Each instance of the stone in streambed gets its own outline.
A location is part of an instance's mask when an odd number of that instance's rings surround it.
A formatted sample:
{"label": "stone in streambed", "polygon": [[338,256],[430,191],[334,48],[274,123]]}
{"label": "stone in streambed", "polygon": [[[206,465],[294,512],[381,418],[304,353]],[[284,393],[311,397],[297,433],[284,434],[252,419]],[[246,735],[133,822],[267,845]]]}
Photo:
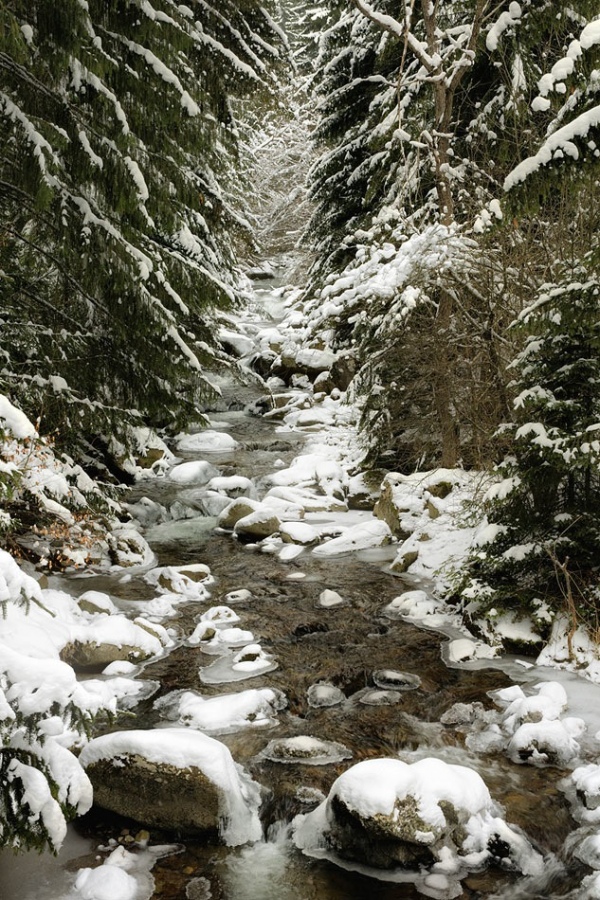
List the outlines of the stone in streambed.
{"label": "stone in streambed", "polygon": [[257,813],[261,789],[233,760],[227,747],[217,740],[189,729],[166,728],[149,731],[121,731],[94,739],[82,751],[80,761],[94,786],[94,801],[97,805],[148,826],[190,834],[219,831],[226,844],[236,845],[261,838],[261,828]]}

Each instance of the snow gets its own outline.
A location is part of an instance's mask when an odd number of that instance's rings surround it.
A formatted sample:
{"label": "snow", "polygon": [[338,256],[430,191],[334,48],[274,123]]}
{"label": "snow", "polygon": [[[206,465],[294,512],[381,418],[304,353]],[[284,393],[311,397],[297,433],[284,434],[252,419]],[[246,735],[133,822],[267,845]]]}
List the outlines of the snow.
{"label": "snow", "polygon": [[504,182],[504,190],[508,191],[523,182],[542,167],[549,163],[561,153],[579,159],[579,152],[574,142],[575,138],[585,138],[593,128],[597,128],[600,124],[600,105],[589,109],[577,116],[571,121],[549,135],[536,153],[522,161],[509,173]]}
{"label": "snow", "polygon": [[371,520],[344,529],[341,535],[313,548],[312,553],[320,558],[340,555],[379,546],[391,541],[391,532],[389,526],[381,520]]}
{"label": "snow", "polygon": [[0,394],[0,430],[9,431],[15,438],[22,439],[37,437],[37,433],[35,428],[24,413],[12,404],[6,396]]}
{"label": "snow", "polygon": [[277,714],[286,704],[285,696],[280,691],[268,688],[248,690],[206,698],[192,691],[178,691],[168,695],[155,702],[155,707],[165,718],[176,721],[180,724],[211,734],[226,734],[246,728],[259,728],[268,727],[278,724]]}
{"label": "snow", "polygon": [[106,861],[103,865],[93,869],[87,868],[79,870],[75,884],[75,893],[84,900],[136,900],[138,884],[136,879],[118,866]]}
{"label": "snow", "polygon": [[[184,452],[228,452],[236,449],[240,446],[231,436],[225,433],[207,429],[207,430],[192,434],[180,434],[176,440],[176,445],[178,450]],[[217,470],[212,477],[218,475]]]}
{"label": "snow", "polygon": [[217,474],[218,470],[211,464],[203,460],[195,460],[177,465],[169,471],[168,476],[169,480],[179,484],[187,485],[190,484],[206,484]]}
{"label": "snow", "polygon": [[502,12],[497,20],[489,29],[486,38],[486,46],[489,51],[493,51],[497,49],[502,36],[508,29],[519,21],[522,14],[521,5],[517,2],[511,2],[507,11]]}

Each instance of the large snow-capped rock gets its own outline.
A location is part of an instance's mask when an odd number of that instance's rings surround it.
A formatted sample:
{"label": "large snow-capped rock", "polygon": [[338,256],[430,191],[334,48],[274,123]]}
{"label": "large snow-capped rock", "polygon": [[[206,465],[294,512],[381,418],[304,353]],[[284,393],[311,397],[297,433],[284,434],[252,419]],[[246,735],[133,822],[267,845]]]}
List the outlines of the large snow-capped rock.
{"label": "large snow-capped rock", "polygon": [[261,788],[233,759],[228,748],[220,742],[204,734],[184,728],[165,728],[156,730],[121,731],[99,737],[89,742],[81,753],[80,760],[94,786],[94,802],[100,806],[149,826],[189,833],[218,831],[226,844],[237,845],[260,839],[261,828],[258,816]]}
{"label": "large snow-capped rock", "polygon": [[327,799],[310,814],[298,816],[294,821],[294,840],[299,848],[310,854],[328,849],[340,858],[383,869],[408,869],[431,868],[443,864],[445,874],[454,874],[498,861],[525,874],[541,872],[542,860],[523,836],[510,828],[500,816],[481,777],[473,770],[431,758],[408,764],[398,759],[365,760],[350,768],[335,781]]}

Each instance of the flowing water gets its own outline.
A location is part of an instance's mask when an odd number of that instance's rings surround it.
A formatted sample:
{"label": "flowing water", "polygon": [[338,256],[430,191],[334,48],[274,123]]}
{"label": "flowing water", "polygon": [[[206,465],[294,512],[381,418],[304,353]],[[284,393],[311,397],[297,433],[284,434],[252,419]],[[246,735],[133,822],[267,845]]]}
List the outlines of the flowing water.
{"label": "flowing water", "polygon": [[[158,861],[154,869],[156,899],[219,898],[226,900],[343,900],[409,898],[420,896],[411,884],[389,882],[302,855],[291,843],[288,826],[294,815],[313,809],[316,790],[326,794],[334,779],[349,766],[348,760],[321,766],[285,765],[259,756],[269,740],[305,735],[341,743],[352,752],[352,762],[383,756],[398,756],[408,762],[430,755],[478,770],[494,797],[504,808],[507,822],[521,827],[549,860],[543,880],[536,883],[494,868],[463,880],[463,898],[567,897],[587,869],[561,858],[566,837],[574,827],[565,799],[555,786],[561,772],[514,765],[502,756],[474,754],[465,749],[463,731],[440,724],[440,717],[453,703],[479,701],[491,708],[488,692],[511,683],[500,668],[458,669],[443,664],[440,635],[383,617],[381,609],[408,586],[386,571],[385,551],[319,560],[308,551],[288,562],[214,531],[215,519],[199,516],[153,527],[146,535],[162,566],[205,562],[215,577],[210,604],[221,604],[229,591],[247,588],[252,598],[235,604],[242,623],[279,662],[276,670],[242,683],[239,687],[275,687],[286,693],[288,704],[276,726],[220,736],[234,755],[269,792],[263,807],[265,842],[233,850],[195,839],[181,841],[181,850]],[[113,839],[127,841],[136,826],[97,809],[77,823],[58,862],[47,857],[0,857],[0,896],[5,900],[58,900],[68,895],[69,871],[91,864],[86,852]],[[277,426],[248,412],[254,395],[247,389],[225,386],[224,399],[213,415],[243,447],[234,453],[210,454],[210,461],[224,473],[250,476],[260,488],[260,479],[300,452],[305,435],[275,431]],[[181,644],[168,655],[146,666],[141,677],[161,682],[159,697],[175,689],[193,689],[208,697],[235,690],[238,686],[199,684],[198,669],[215,661],[196,648]],[[124,609],[131,600],[151,599],[152,589],[139,577],[100,574],[86,577],[57,578],[54,585],[77,594],[92,589],[108,592]],[[399,693],[400,701],[392,705],[369,705],[361,701],[366,689],[375,687],[373,673],[388,668],[419,676],[419,687]],[[136,486],[134,496],[147,496],[168,506],[187,490],[162,480]],[[323,680],[341,689],[345,698],[340,705],[316,708],[308,705],[307,690]],[[152,727],[160,720],[150,700],[117,722],[117,728]],[[184,637],[193,632],[196,616],[207,608],[206,602],[186,604],[169,624]],[[323,589],[334,589],[347,601],[344,606],[324,608],[317,603]],[[167,843],[174,835],[151,834],[152,842]]]}

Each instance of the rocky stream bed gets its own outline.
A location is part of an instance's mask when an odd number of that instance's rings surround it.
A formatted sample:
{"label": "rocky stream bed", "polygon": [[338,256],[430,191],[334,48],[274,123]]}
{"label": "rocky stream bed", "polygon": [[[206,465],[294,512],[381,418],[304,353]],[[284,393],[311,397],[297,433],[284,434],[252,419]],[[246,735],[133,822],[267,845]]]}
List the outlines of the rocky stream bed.
{"label": "rocky stream bed", "polygon": [[[496,707],[490,693],[511,686],[511,662],[446,666],[441,653],[446,636],[390,615],[385,610],[399,594],[429,587],[389,571],[396,547],[388,545],[321,557],[291,528],[287,551],[254,535],[217,528],[217,509],[205,486],[166,478],[139,482],[130,494],[130,509],[179,509],[179,516],[165,520],[148,514],[142,529],[160,567],[208,566],[211,578],[207,596],[178,603],[175,616],[155,616],[174,638],[172,649],[139,667],[137,677],[154,684],[151,695],[104,727],[107,732],[163,728],[183,719],[178,702],[186,692],[208,699],[251,689],[267,691],[274,702],[271,718],[259,725],[250,714],[242,727],[225,727],[212,734],[263,789],[260,811],[263,839],[242,846],[223,846],[216,834],[190,835],[184,829],[149,826],[98,807],[77,821],[59,859],[26,855],[14,860],[0,856],[2,900],[48,900],[86,895],[70,894],[74,872],[97,863],[120,846],[144,854],[168,844],[152,858],[153,896],[159,900],[271,900],[353,900],[427,896],[439,898],[579,897],[578,886],[590,869],[574,857],[568,838],[576,828],[568,800],[558,784],[567,767],[518,765],[502,752],[481,753],[467,747],[467,738]],[[303,853],[292,841],[290,822],[318,807],[338,777],[356,763],[385,757],[409,763],[434,758],[454,766],[466,766],[480,774],[505,821],[523,833],[545,864],[535,877],[506,869],[501,851],[485,866],[450,882],[367,869],[355,860],[320,858]],[[282,431],[277,417],[260,417],[251,390],[225,384],[222,403],[212,412],[212,428],[238,442],[235,450],[220,445],[209,451],[178,450],[182,462],[206,461],[225,479],[249,479],[257,503],[268,489],[270,475],[290,465],[319,423],[308,419]],[[201,640],[189,641],[208,608],[227,604],[270,663],[269,668],[250,668],[240,680],[231,677],[231,668],[215,668],[218,655]],[[147,568],[55,576],[49,584],[76,597],[91,591],[107,594],[120,611],[156,596],[146,578]],[[372,520],[372,509],[365,507],[348,513],[333,503],[312,511],[302,520],[322,534],[330,526],[334,536],[347,516],[355,524]],[[141,879],[136,897],[149,897],[147,880]],[[176,783],[172,790],[173,810],[178,802]]]}

